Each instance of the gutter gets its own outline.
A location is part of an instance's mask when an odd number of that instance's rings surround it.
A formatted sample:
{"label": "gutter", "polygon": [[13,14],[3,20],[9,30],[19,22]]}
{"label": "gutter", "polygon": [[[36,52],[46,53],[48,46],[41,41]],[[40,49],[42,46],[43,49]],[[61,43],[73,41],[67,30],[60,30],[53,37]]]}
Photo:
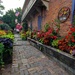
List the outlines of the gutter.
{"label": "gutter", "polygon": [[30,10],[37,0],[32,1],[34,0],[30,0],[30,1],[27,7],[22,16],[21,22],[22,21],[23,21],[26,16]]}

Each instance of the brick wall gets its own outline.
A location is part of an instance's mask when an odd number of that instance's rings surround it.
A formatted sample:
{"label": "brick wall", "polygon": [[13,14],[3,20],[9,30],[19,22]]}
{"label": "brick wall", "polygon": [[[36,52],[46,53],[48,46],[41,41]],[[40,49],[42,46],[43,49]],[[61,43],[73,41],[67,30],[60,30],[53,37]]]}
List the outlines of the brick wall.
{"label": "brick wall", "polygon": [[32,20],[28,21],[28,25],[30,28],[30,22],[32,21],[32,29],[34,30],[38,30],[38,16],[41,14],[37,13],[32,19]]}
{"label": "brick wall", "polygon": [[[56,18],[57,20],[58,13],[61,8],[66,6],[70,8],[70,12],[72,8],[72,0],[50,0],[49,5],[49,10],[43,10],[42,13],[43,17],[42,24],[42,30],[44,30],[44,25],[47,23],[49,23],[51,27],[55,27],[55,26],[51,24]],[[70,16],[66,22],[62,23],[61,22],[60,29],[60,34],[61,36],[65,36],[69,30],[69,25],[71,22],[71,13]],[[32,20],[33,29],[37,29],[38,27],[38,16],[42,14],[39,13],[37,14],[36,14]]]}
{"label": "brick wall", "polygon": [[[43,20],[42,24],[42,28],[44,28],[44,26],[46,23],[52,23],[52,20],[53,22],[56,18],[57,20],[58,13],[61,8],[66,6],[70,8],[70,12],[72,8],[72,0],[50,0],[49,5],[49,10],[47,11],[45,11],[45,18]],[[65,36],[69,30],[69,25],[71,22],[71,13],[70,16],[66,22],[62,23],[61,22],[60,29],[60,34],[61,36]],[[51,25],[52,24],[50,24],[50,25]],[[54,26],[53,25],[53,27],[54,27]]]}

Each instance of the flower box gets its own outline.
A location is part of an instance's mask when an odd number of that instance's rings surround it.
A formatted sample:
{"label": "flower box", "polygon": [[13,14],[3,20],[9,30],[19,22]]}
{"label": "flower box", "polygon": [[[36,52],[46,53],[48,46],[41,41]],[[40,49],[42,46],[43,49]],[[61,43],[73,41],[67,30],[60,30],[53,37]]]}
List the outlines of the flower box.
{"label": "flower box", "polygon": [[47,45],[42,44],[35,40],[30,38],[28,38],[28,40],[32,46],[36,47],[37,49],[41,51],[46,55],[49,57],[50,57],[56,60],[57,63],[67,71],[71,74],[69,75],[75,75],[75,57],[74,57],[67,53],[66,52],[60,51],[50,46],[45,46]]}

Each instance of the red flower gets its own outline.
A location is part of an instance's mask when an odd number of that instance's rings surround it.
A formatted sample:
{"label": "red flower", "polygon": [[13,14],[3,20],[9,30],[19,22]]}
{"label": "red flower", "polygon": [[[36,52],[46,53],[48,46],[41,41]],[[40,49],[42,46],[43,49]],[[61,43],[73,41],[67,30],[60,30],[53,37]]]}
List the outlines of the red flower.
{"label": "red flower", "polygon": [[70,28],[71,32],[75,32],[75,27],[73,28],[74,27]]}
{"label": "red flower", "polygon": [[54,39],[57,39],[57,36],[53,36]]}
{"label": "red flower", "polygon": [[73,39],[70,41],[75,42],[75,40]]}
{"label": "red flower", "polygon": [[44,36],[44,32],[40,31],[38,32],[37,33],[37,38],[43,38]]}
{"label": "red flower", "polygon": [[71,35],[72,33],[73,32],[69,32],[68,35]]}

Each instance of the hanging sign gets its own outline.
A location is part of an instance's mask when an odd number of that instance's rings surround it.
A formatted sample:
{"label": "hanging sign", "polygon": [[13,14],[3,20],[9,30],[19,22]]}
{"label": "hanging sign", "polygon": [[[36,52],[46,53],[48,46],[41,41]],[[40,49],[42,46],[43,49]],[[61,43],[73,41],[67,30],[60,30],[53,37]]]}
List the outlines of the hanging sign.
{"label": "hanging sign", "polygon": [[64,22],[69,18],[70,14],[70,8],[68,7],[65,7],[61,8],[58,14],[58,20],[63,23]]}

